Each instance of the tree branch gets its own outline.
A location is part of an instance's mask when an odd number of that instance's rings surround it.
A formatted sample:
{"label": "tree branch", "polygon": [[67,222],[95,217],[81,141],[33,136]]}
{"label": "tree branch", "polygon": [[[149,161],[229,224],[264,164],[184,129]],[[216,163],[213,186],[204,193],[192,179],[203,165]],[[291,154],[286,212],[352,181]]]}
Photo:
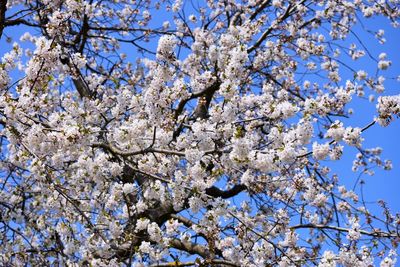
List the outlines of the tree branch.
{"label": "tree branch", "polygon": [[[275,28],[275,27],[271,25],[261,36],[256,42],[253,46],[248,49],[247,52],[250,53],[254,50],[258,48],[261,44]],[[282,16],[277,19],[277,24],[281,23],[283,21],[291,15],[292,9],[292,4],[289,4],[285,12]]]}
{"label": "tree branch", "polygon": [[[365,131],[374,125],[376,122],[374,119],[373,121],[369,123],[369,124],[365,126],[361,129],[361,133]],[[313,152],[311,150],[310,152],[303,154],[299,156],[297,156],[297,158],[301,158],[306,157],[312,155]],[[337,142],[335,140],[331,140],[329,143],[329,145],[331,145]]]}
{"label": "tree branch", "polygon": [[192,254],[197,254],[205,259],[209,258],[210,254],[210,252],[207,247],[201,245],[195,244],[191,242],[182,242],[181,240],[177,239],[172,239],[169,244],[170,246],[179,250],[182,250]]}
{"label": "tree branch", "polygon": [[225,199],[233,197],[237,195],[243,191],[247,189],[247,188],[245,185],[241,184],[237,184],[232,188],[228,190],[224,191],[214,186],[206,189],[206,194],[210,196],[218,198],[219,197]]}
{"label": "tree branch", "polygon": [[1,39],[3,31],[5,27],[5,15],[7,8],[7,0],[2,0],[0,4],[0,39]]}
{"label": "tree branch", "polygon": [[185,156],[184,152],[169,150],[153,148],[154,147],[149,147],[144,149],[133,151],[123,151],[116,147],[110,144],[100,143],[96,143],[91,146],[95,147],[99,147],[109,151],[115,154],[117,154],[124,157],[138,155],[149,153],[153,153],[166,154],[180,156]]}
{"label": "tree branch", "polygon": [[[200,264],[197,262],[185,262],[173,261],[175,262],[162,263],[151,265],[149,266],[152,267],[177,267],[190,266],[194,266]],[[215,265],[223,267],[228,266],[232,266],[236,267],[240,266],[236,264],[229,261],[218,259],[214,259],[206,262],[207,263],[212,265],[210,266],[215,266]]]}
{"label": "tree branch", "polygon": [[259,6],[249,18],[250,22],[252,20],[261,12],[271,3],[271,0],[266,0],[260,5]]}
{"label": "tree branch", "polygon": [[[309,223],[311,224],[301,224],[289,227],[291,229],[302,229],[306,228],[317,229],[327,229],[334,230],[342,232],[348,232],[351,230],[346,228],[341,227],[326,225],[321,225],[313,224]],[[399,237],[398,234],[385,232],[379,231],[370,232],[362,230],[359,230],[360,234],[376,237],[384,237],[388,238],[395,237]]]}
{"label": "tree branch", "polygon": [[220,83],[218,82],[214,82],[211,86],[197,93],[195,93],[191,94],[188,98],[182,99],[179,103],[175,111],[175,119],[179,118],[178,117],[182,112],[186,103],[193,99],[194,99],[201,96],[205,96],[206,103],[205,103],[207,110],[209,106],[212,99],[212,97],[217,90],[219,89]]}

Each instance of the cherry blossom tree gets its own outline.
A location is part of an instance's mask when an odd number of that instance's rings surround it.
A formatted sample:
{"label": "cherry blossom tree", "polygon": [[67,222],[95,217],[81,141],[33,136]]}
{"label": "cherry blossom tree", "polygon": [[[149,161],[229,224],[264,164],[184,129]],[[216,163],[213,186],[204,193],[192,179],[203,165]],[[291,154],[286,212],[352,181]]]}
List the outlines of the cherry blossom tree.
{"label": "cherry blossom tree", "polygon": [[[355,1],[335,0],[243,0],[171,1],[117,0],[2,0],[0,4],[0,35],[2,43],[12,42],[12,49],[2,55],[0,66],[0,265],[5,266],[336,266],[395,266],[397,245],[400,239],[400,216],[391,214],[385,202],[380,202],[384,216],[375,215],[355,191],[342,185],[340,177],[330,170],[328,162],[339,160],[350,147],[359,150],[353,167],[365,173],[372,165],[390,170],[391,162],[380,159],[382,149],[363,147],[363,132],[372,127],[387,126],[400,111],[400,96],[385,96],[385,71],[392,63],[385,53],[377,54],[359,39],[354,43],[347,41],[361,34],[354,27],[371,17],[386,17],[388,26],[399,27],[400,5],[399,0]],[[348,105],[353,99],[372,93],[376,95],[376,117],[367,125],[349,125]],[[369,73],[358,64],[359,58],[367,58],[376,68],[376,73]],[[385,42],[384,29],[375,32],[364,30],[376,42]],[[12,31],[19,39],[9,37]]]}

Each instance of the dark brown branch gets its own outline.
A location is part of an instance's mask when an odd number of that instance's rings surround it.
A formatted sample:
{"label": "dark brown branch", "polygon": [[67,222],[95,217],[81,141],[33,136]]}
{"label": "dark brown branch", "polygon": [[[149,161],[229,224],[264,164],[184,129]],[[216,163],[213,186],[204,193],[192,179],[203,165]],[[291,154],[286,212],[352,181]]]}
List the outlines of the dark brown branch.
{"label": "dark brown branch", "polygon": [[127,28],[122,27],[118,27],[94,26],[90,26],[89,24],[89,30],[100,31],[104,31],[119,32],[124,31],[133,32],[131,31],[143,32],[146,34],[150,33],[157,34],[162,34],[171,35],[175,34],[175,31],[165,31],[147,28],[139,28],[125,27]]}
{"label": "dark brown branch", "polygon": [[182,223],[187,227],[190,228],[192,227],[194,223],[189,219],[185,217],[175,214],[171,214],[171,218],[175,219]]}
{"label": "dark brown branch", "polygon": [[93,144],[93,147],[99,147],[111,152],[114,154],[117,154],[124,157],[138,155],[140,155],[148,153],[155,153],[171,155],[180,156],[185,156],[185,152],[170,150],[161,149],[153,148],[151,145],[147,148],[139,150],[133,151],[123,151],[109,144],[101,143],[97,143]]}
{"label": "dark brown branch", "polygon": [[237,184],[232,188],[228,190],[224,191],[214,186],[206,189],[206,194],[210,196],[218,198],[219,197],[223,198],[224,199],[230,198],[235,196],[247,189],[247,188],[245,185],[241,184]]}
{"label": "dark brown branch", "polygon": [[7,8],[7,0],[2,0],[0,4],[0,40],[2,35],[2,34],[5,27],[5,15]]}
{"label": "dark brown branch", "polygon": [[69,53],[65,51],[63,51],[63,53],[60,58],[61,63],[68,66],[70,69],[73,76],[72,79],[74,85],[79,94],[82,98],[85,97],[90,98],[92,97],[92,93],[89,88],[89,87],[82,74],[78,67],[76,65],[70,58],[71,57]]}
{"label": "dark brown branch", "polygon": [[[87,15],[85,14],[83,19],[83,23],[79,36],[79,41],[81,41],[78,51],[78,52],[83,53],[84,48],[88,37],[89,26],[88,19],[89,19]],[[75,43],[78,44],[78,43],[79,42]]]}
{"label": "dark brown branch", "polygon": [[185,251],[191,254],[196,254],[204,258],[204,259],[209,258],[210,254],[210,252],[207,247],[189,242],[182,242],[181,240],[177,239],[172,239],[169,244],[170,246],[179,250]]}
{"label": "dark brown branch", "polygon": [[[199,263],[197,262],[182,262],[176,261],[174,262],[162,263],[151,265],[149,266],[152,267],[174,267],[193,266],[198,266]],[[216,259],[212,259],[214,260],[209,260],[205,263],[211,264],[208,266],[219,266],[223,267],[228,266],[233,266],[235,267],[240,266],[232,262],[224,260]],[[204,265],[199,265],[202,266],[206,266]]]}
{"label": "dark brown branch", "polygon": [[16,26],[21,24],[24,25],[33,27],[37,27],[41,28],[41,26],[33,23],[23,19],[18,18],[20,19],[9,20],[5,20],[3,27],[12,26]]}
{"label": "dark brown branch", "polygon": [[198,97],[204,96],[206,101],[205,105],[208,110],[208,108],[211,102],[213,96],[215,92],[219,89],[220,83],[218,82],[214,82],[211,86],[207,88],[200,92],[191,94],[188,98],[182,99],[179,103],[175,111],[175,119],[179,118],[178,117],[182,112],[187,102]]}
{"label": "dark brown branch", "polygon": [[198,263],[194,262],[183,262],[176,261],[172,262],[162,263],[150,265],[150,267],[179,267],[190,266],[194,266]]}
{"label": "dark brown branch", "polygon": [[254,12],[249,18],[249,20],[252,20],[261,12],[271,3],[271,0],[265,0]]}

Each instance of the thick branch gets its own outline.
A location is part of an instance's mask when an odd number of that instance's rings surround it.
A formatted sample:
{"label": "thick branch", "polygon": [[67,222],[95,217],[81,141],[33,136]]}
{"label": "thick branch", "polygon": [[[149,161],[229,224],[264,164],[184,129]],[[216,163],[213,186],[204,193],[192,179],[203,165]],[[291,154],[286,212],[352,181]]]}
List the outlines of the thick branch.
{"label": "thick branch", "polygon": [[85,97],[89,98],[92,96],[92,92],[90,90],[88,85],[84,79],[84,78],[81,72],[78,68],[73,61],[70,60],[70,56],[68,52],[67,51],[63,51],[63,53],[60,58],[61,63],[68,66],[70,69],[73,75],[72,80],[76,89],[81,97]]}
{"label": "thick branch", "polygon": [[41,26],[37,24],[33,23],[23,19],[17,18],[19,19],[7,20],[6,20],[2,26],[4,27],[2,28],[9,26],[16,26],[21,24],[24,25],[33,27],[37,27],[40,28]]}
{"label": "thick branch", "polygon": [[190,266],[194,266],[198,263],[194,262],[183,262],[176,261],[172,262],[162,263],[150,265],[150,267],[177,267]]}
{"label": "thick branch", "polygon": [[5,25],[5,15],[7,8],[7,0],[2,0],[0,4],[0,40],[2,35]]}
{"label": "thick branch", "polygon": [[218,198],[219,197],[225,199],[233,197],[237,195],[243,191],[247,189],[247,188],[245,185],[241,184],[237,184],[232,188],[228,190],[224,191],[214,186],[206,189],[206,194],[210,196]]}
{"label": "thick branch", "polygon": [[191,94],[188,98],[182,99],[179,103],[175,111],[175,119],[179,118],[178,117],[182,112],[187,102],[198,97],[204,96],[206,101],[205,105],[206,105],[207,110],[211,102],[212,98],[214,94],[219,88],[220,84],[219,82],[215,82],[209,87],[200,92]]}
{"label": "thick branch", "polygon": [[189,228],[193,226],[194,223],[189,219],[185,217],[175,214],[171,214],[171,218],[175,219],[184,224],[185,226]]}
{"label": "thick branch", "polygon": [[[91,146],[102,148],[114,154],[124,157],[147,154],[148,153],[155,153],[168,155],[172,155],[184,157],[186,156],[185,152],[181,151],[172,150],[164,149],[154,148],[151,146],[148,147],[143,149],[131,151],[124,151],[110,144],[102,143],[95,143]],[[231,151],[229,150],[217,150],[214,149],[205,151],[204,152],[205,155],[215,153],[227,153]]]}
{"label": "thick branch", "polygon": [[[198,266],[199,263],[197,262],[185,262],[173,261],[175,262],[162,263],[151,265],[149,266],[152,267],[174,267],[193,266]],[[211,264],[211,266],[216,266],[214,265],[221,266],[240,266],[236,264],[225,260],[215,259],[207,261],[208,264]]]}
{"label": "thick branch", "polygon": [[207,247],[189,242],[182,242],[181,240],[177,239],[172,239],[169,244],[170,246],[179,250],[185,251],[191,254],[196,254],[206,259],[210,257],[210,252]]}
{"label": "thick branch", "polygon": [[89,19],[87,15],[85,13],[83,20],[83,24],[81,30],[79,34],[76,38],[75,44],[78,45],[80,41],[81,42],[78,50],[81,53],[83,53],[84,48],[88,37],[89,25],[88,21]]}
{"label": "thick branch", "polygon": [[271,2],[271,0],[266,0],[260,5],[259,6],[250,17],[249,20],[252,20],[257,17],[257,15],[265,9]]}
{"label": "thick branch", "polygon": [[119,149],[112,145],[103,143],[96,143],[92,145],[94,146],[92,147],[99,147],[107,150],[115,154],[117,154],[124,157],[129,156],[139,155],[149,153],[155,153],[180,156],[185,156],[184,152],[169,150],[162,149],[158,149],[151,147],[146,148],[144,149],[132,151],[123,151]]}

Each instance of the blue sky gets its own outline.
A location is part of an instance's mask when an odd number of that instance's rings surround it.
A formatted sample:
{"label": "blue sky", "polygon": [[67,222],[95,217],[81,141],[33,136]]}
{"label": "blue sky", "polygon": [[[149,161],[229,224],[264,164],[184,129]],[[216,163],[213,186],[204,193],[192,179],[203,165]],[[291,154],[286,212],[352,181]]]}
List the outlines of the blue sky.
{"label": "blue sky", "polygon": [[[393,169],[390,171],[383,171],[377,168],[374,176],[363,175],[362,178],[366,183],[364,187],[364,193],[367,201],[375,201],[378,199],[383,199],[387,201],[393,213],[400,212],[400,196],[399,192],[400,184],[400,143],[398,139],[400,136],[400,120],[396,119],[387,127],[382,127],[376,124],[363,133],[365,140],[363,144],[365,148],[378,146],[383,148],[382,159],[391,159],[393,163]],[[383,45],[379,44],[372,36],[364,33],[359,25],[354,28],[355,32],[360,33],[359,37],[376,58],[382,52],[386,52],[389,58],[392,62],[392,66],[386,71],[380,73],[386,77],[397,77],[400,73],[400,56],[399,52],[400,30],[395,29],[388,25],[388,20],[384,18],[373,18],[362,21],[367,29],[376,30],[381,29],[385,30],[385,37],[388,41]],[[363,127],[369,123],[376,114],[376,101],[372,102],[355,97],[353,101],[349,106],[355,110],[354,115],[343,123],[347,125]],[[340,175],[343,184],[353,185],[359,174],[351,171],[352,162],[357,151],[346,147],[343,159],[339,162],[335,162],[332,166]],[[385,91],[382,95],[393,95],[400,94],[399,82],[395,79],[387,79],[385,83]],[[354,66],[366,70],[372,74],[376,67],[369,58],[365,58]]]}

